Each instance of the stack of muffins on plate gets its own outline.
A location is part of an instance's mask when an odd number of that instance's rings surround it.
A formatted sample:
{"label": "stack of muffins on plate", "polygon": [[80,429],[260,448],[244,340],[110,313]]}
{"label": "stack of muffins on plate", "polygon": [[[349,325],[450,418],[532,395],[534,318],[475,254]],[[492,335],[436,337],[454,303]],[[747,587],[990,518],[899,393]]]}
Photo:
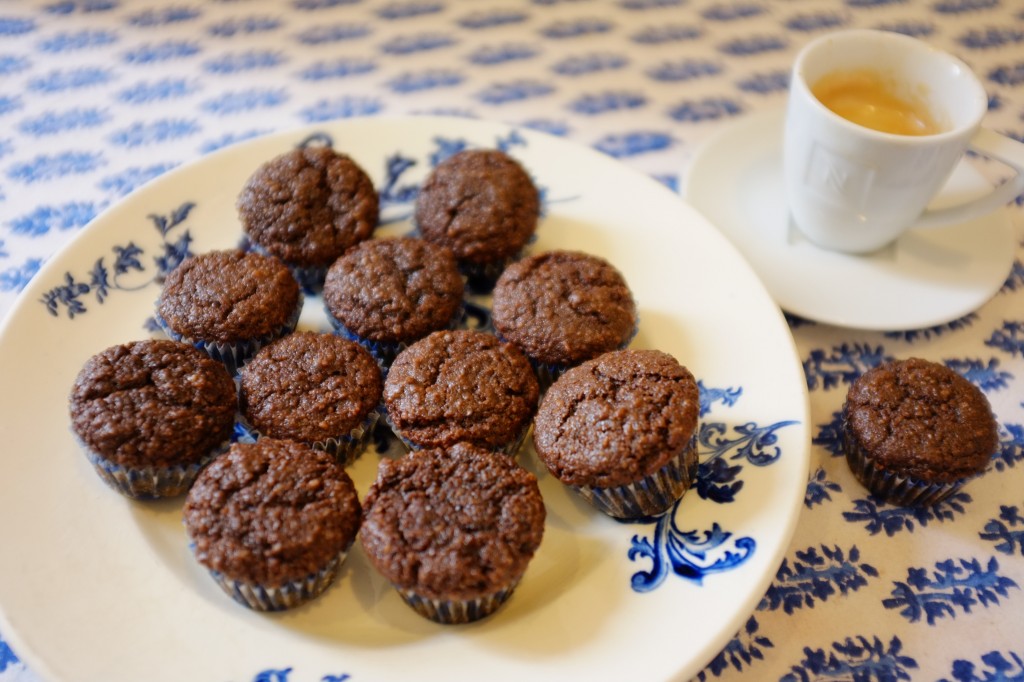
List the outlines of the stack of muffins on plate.
{"label": "stack of muffins on plate", "polygon": [[[552,475],[605,514],[622,519],[644,519],[670,511],[695,481],[699,394],[693,374],[666,352],[628,349],[639,325],[635,301],[622,273],[602,258],[574,250],[525,254],[539,222],[540,194],[522,165],[500,150],[466,150],[440,163],[423,183],[416,202],[414,237],[375,238],[379,201],[371,180],[353,159],[328,148],[303,148],[283,154],[255,170],[237,199],[245,247],[190,256],[166,278],[156,305],[156,320],[171,339],[142,341],[109,348],[86,362],[71,393],[72,427],[99,475],[132,498],[186,495],[184,523],[195,556],[229,595],[255,610],[284,610],[313,599],[330,585],[357,536],[369,562],[419,614],[442,623],[462,623],[488,616],[511,596],[543,538],[546,512],[537,479],[516,460],[532,428],[537,455]],[[401,458],[383,458],[362,503],[345,467],[362,454],[381,416],[408,451]],[[493,291],[493,330],[468,328],[463,319],[464,297]],[[321,294],[331,330],[296,330],[303,305]]]}

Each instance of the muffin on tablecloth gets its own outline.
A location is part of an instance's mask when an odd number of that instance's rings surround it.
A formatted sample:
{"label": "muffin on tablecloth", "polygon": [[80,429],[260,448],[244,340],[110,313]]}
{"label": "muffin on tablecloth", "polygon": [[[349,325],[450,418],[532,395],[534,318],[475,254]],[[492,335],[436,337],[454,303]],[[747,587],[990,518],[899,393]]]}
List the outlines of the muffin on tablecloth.
{"label": "muffin on tablecloth", "polygon": [[625,280],[619,271],[602,258],[578,252],[564,251],[549,251],[525,258],[509,265],[498,280],[493,293],[492,320],[498,335],[522,349],[537,369],[542,388],[546,388],[563,370],[608,351],[624,348],[635,335],[638,325],[635,302]]}
{"label": "muffin on tablecloth", "polygon": [[943,365],[917,358],[884,363],[865,372],[851,384],[843,409],[844,425],[844,446],[847,460],[856,478],[876,496],[897,505],[927,505],[937,503],[955,492],[967,481],[983,472],[998,447],[998,427],[990,406],[982,391],[956,372]]}
{"label": "muffin on tablecloth", "polygon": [[669,354],[660,351],[626,349],[607,353],[566,371],[548,388],[535,419],[534,444],[539,457],[554,476],[577,491],[600,511],[617,518],[636,519],[662,514],[678,501],[695,480],[697,464],[695,440],[699,411],[699,390],[692,374]]}
{"label": "muffin on tablecloth", "polygon": [[495,149],[479,149],[459,152],[437,165],[421,187],[415,204],[415,220],[422,238],[448,247],[453,251],[472,287],[482,291],[489,291],[505,266],[523,249],[535,232],[540,212],[539,192],[522,166],[508,154]]}
{"label": "muffin on tablecloth", "polygon": [[301,285],[315,291],[321,286],[328,267],[348,248],[370,236],[377,225],[379,216],[379,199],[371,179],[353,159],[330,148],[311,146],[292,150],[276,157],[259,167],[247,181],[237,200],[237,207],[244,231],[255,248],[279,258],[292,268]]}
{"label": "muffin on tablecloth", "polygon": [[255,436],[300,441],[337,457],[341,464],[347,465],[361,453],[378,419],[383,382],[379,364],[364,347],[357,343],[332,334],[298,331],[264,346],[241,370],[239,399],[242,424]]}
{"label": "muffin on tablecloth", "polygon": [[171,338],[192,344],[224,363],[232,373],[262,346],[294,330],[302,308],[303,298],[297,282],[288,269],[278,260],[269,256],[237,250],[208,251],[187,258],[166,277],[157,305],[156,322]]}
{"label": "muffin on tablecloth", "polygon": [[171,497],[184,493],[204,465],[227,446],[233,430],[237,405],[235,385],[224,366],[188,344],[167,340],[143,340],[110,347],[87,360],[73,384],[69,406],[72,430],[98,474],[111,487],[133,498]]}
{"label": "muffin on tablecloth", "polygon": [[467,330],[435,332],[411,345],[399,354],[392,365],[385,381],[383,401],[389,425],[408,447],[413,449],[450,446],[462,441],[512,454],[517,452],[529,429],[539,394],[538,383],[527,358],[515,347],[483,332]]}
{"label": "muffin on tablecloth", "polygon": [[278,610],[294,607],[318,596],[332,582],[359,529],[362,513],[356,490],[348,474],[330,455],[296,442],[264,438],[255,443],[236,443],[205,468],[189,491],[182,515],[195,558],[207,569],[224,591],[237,601],[256,610]]}
{"label": "muffin on tablecloth", "polygon": [[432,332],[456,326],[461,320],[464,286],[453,254],[449,248],[414,238],[370,239],[357,244],[331,265],[324,284],[323,297],[328,316],[338,333],[364,344],[386,366],[390,365],[397,353],[409,344]]}
{"label": "muffin on tablecloth", "polygon": [[365,520],[359,537],[368,560],[394,586],[405,601],[421,615],[438,622],[450,624],[470,622],[485,617],[497,609],[513,593],[542,539],[546,512],[535,476],[502,454],[461,442],[446,449],[429,449],[412,452],[397,460],[382,460],[376,478],[364,501]]}

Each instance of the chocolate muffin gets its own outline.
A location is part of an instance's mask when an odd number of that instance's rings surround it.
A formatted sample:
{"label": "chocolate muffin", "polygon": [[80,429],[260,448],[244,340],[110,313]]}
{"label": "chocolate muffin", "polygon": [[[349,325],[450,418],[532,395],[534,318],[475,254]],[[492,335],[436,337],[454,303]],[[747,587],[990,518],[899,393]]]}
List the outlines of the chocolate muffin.
{"label": "chocolate muffin", "polygon": [[524,439],[536,408],[539,390],[537,382],[527,359],[517,348],[479,330],[436,331],[408,347],[398,355],[387,376],[384,389],[384,402],[389,423],[406,445],[412,448],[447,447],[462,441],[514,454]]}
{"label": "chocolate muffin", "polygon": [[284,153],[264,164],[248,179],[237,200],[237,207],[245,234],[257,248],[280,259],[292,267],[303,286],[316,290],[322,284],[327,268],[349,247],[369,237],[378,224],[379,200],[371,179],[353,159],[328,147],[303,147]]}
{"label": "chocolate muffin", "polygon": [[547,391],[535,419],[534,444],[539,457],[554,476],[579,492],[599,510],[614,517],[634,519],[662,514],[680,499],[695,479],[697,460],[695,437],[699,412],[699,393],[693,375],[670,355],[660,351],[627,349],[608,353],[566,371]]}
{"label": "chocolate muffin", "polygon": [[865,372],[850,386],[843,409],[845,453],[851,469],[860,482],[878,497],[897,505],[927,505],[939,502],[958,490],[965,482],[983,472],[998,447],[998,426],[985,395],[965,378],[944,365],[917,358],[884,363]]}
{"label": "chocolate muffin", "polygon": [[276,259],[265,255],[237,250],[225,250],[203,253],[187,258],[167,276],[157,304],[156,319],[161,328],[173,339],[191,343],[225,364],[232,373],[249,357],[265,344],[292,331],[300,315],[303,301],[297,282],[286,267]]}
{"label": "chocolate muffin", "polygon": [[508,154],[495,149],[478,149],[459,152],[437,165],[420,189],[415,206],[415,221],[423,238],[450,248],[475,287],[482,290],[489,290],[508,262],[518,254],[535,233],[540,211],[539,192],[522,166]]}
{"label": "chocolate muffin", "polygon": [[605,260],[588,254],[566,251],[550,251],[525,258],[510,265],[500,277],[494,289],[492,320],[497,333],[523,350],[537,368],[542,385],[546,386],[565,369],[609,351],[625,347],[635,334],[637,327],[636,307],[630,291],[621,273]]}
{"label": "chocolate muffin", "polygon": [[342,464],[347,464],[360,454],[377,421],[383,383],[380,367],[367,350],[357,343],[331,334],[308,332],[295,332],[262,348],[240,371],[240,408],[244,423],[260,436],[299,441],[336,456]]}
{"label": "chocolate muffin", "polygon": [[71,391],[69,406],[72,430],[100,477],[114,489],[134,498],[170,497],[184,493],[200,470],[221,448],[226,448],[232,433],[237,403],[234,383],[224,366],[188,344],[167,340],[143,340],[110,347],[88,359],[78,374]]}
{"label": "chocolate muffin", "polygon": [[358,531],[361,520],[361,508],[352,480],[330,455],[295,442],[264,438],[255,443],[236,443],[204,469],[187,495],[183,513],[184,523],[197,561],[208,569],[218,584],[234,599],[256,610],[276,610],[294,607],[319,595],[332,581]]}
{"label": "chocolate muffin", "polygon": [[442,623],[465,623],[487,616],[505,602],[517,586],[542,539],[546,512],[535,476],[504,455],[462,442],[446,449],[431,449],[413,452],[397,460],[382,460],[376,478],[365,498],[365,520],[359,537],[365,554],[378,571],[395,586],[403,599],[421,615]]}
{"label": "chocolate muffin", "polygon": [[339,333],[362,343],[387,366],[401,349],[433,331],[449,328],[458,323],[461,317],[464,286],[453,254],[448,248],[416,238],[369,239],[353,247],[330,267],[324,284],[323,297],[328,314]]}

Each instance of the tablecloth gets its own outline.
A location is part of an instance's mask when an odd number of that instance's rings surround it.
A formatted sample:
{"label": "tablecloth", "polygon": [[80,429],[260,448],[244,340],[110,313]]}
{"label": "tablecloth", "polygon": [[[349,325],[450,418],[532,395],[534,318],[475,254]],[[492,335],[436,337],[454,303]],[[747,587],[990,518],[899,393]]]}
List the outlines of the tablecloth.
{"label": "tablecloth", "polygon": [[[241,0],[235,1],[9,0],[0,6],[0,315],[4,315],[43,262],[106,208],[142,184],[201,155],[264,133],[342,117],[407,113],[440,113],[496,120],[546,131],[602,151],[676,189],[681,186],[696,148],[724,125],[785,101],[789,66],[801,45],[827,32],[850,27],[879,28],[914,35],[960,56],[979,74],[991,98],[987,124],[1020,140],[1024,135],[1024,7],[1018,0],[504,0]],[[914,680],[970,682],[1024,680],[1024,341],[1024,254],[1020,199],[1010,208],[1019,250],[1002,289],[980,309],[954,321],[927,329],[867,332],[789,318],[810,391],[813,444],[804,507],[794,538],[767,594],[739,632],[697,677],[702,680]],[[850,382],[883,359],[914,355],[947,364],[984,390],[1000,421],[1000,447],[983,477],[935,508],[911,509],[885,505],[839,474],[845,465],[838,437],[838,414]],[[0,638],[0,682],[33,682],[38,679]],[[997,165],[976,161],[978,168],[994,182],[1005,174]]]}

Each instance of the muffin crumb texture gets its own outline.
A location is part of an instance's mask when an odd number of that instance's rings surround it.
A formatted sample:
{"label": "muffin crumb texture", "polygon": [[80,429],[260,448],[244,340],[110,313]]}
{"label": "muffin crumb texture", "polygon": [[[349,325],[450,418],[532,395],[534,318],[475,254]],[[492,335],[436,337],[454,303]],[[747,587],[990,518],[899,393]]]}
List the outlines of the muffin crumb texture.
{"label": "muffin crumb texture", "polygon": [[863,374],[850,388],[844,410],[848,435],[856,439],[877,467],[932,482],[948,482],[978,473],[983,470],[998,446],[997,426],[989,404],[983,393],[966,379],[943,365],[916,358],[882,364]]}
{"label": "muffin crumb texture", "polygon": [[397,357],[385,380],[384,399],[389,418],[409,440],[424,447],[441,447],[467,440],[483,447],[499,448],[511,441],[527,426],[535,411],[539,392],[537,381],[528,360],[517,348],[480,331],[437,331],[409,347]]}
{"label": "muffin crumb texture", "polygon": [[244,230],[252,241],[287,263],[305,267],[327,267],[348,248],[370,236],[378,223],[379,199],[371,180],[351,158],[328,147],[304,147],[281,155],[261,166],[249,179],[239,196],[237,204]]}
{"label": "muffin crumb texture", "polygon": [[327,310],[349,330],[360,337],[375,341],[410,342],[449,325],[462,304],[463,284],[454,256],[447,248],[416,238],[367,240],[355,246],[333,264],[327,274],[323,295]]}
{"label": "muffin crumb texture", "polygon": [[379,366],[367,350],[358,344],[330,334],[310,332],[294,332],[265,347],[241,369],[240,403],[243,413],[256,429],[274,437],[310,442],[346,435],[361,424],[368,414],[379,404],[383,383]]}
{"label": "muffin crumb texture", "polygon": [[687,446],[696,429],[699,409],[698,389],[691,373],[670,355],[661,351],[628,349],[605,354],[567,371],[552,386],[545,395],[535,421],[534,441],[538,455],[554,476],[568,485],[607,488],[635,482],[656,471]]}
{"label": "muffin crumb texture", "polygon": [[597,257],[577,252],[552,251],[525,258],[508,266],[498,281],[494,291],[493,320],[497,332],[518,346],[530,357],[543,363],[574,364],[627,344],[634,332],[636,324],[635,304],[624,278],[610,263]]}
{"label": "muffin crumb texture", "polygon": [[300,300],[299,286],[287,267],[275,258],[255,253],[236,250],[206,252],[187,258],[167,276],[157,305],[158,313],[172,330],[187,337],[227,343],[262,337],[275,332],[288,322]]}
{"label": "muffin crumb texture", "polygon": [[398,460],[383,460],[376,479],[365,499],[366,520],[359,536],[369,558],[385,578],[400,588],[413,588],[418,593],[432,599],[465,598],[469,599],[495,592],[518,580],[541,542],[546,511],[534,476],[508,457],[467,444],[458,444],[446,450],[434,449],[413,452]]}
{"label": "muffin crumb texture", "polygon": [[524,247],[536,229],[540,208],[539,194],[530,177],[519,163],[506,153],[495,149],[475,149],[460,152],[448,158],[437,166],[421,187],[415,207],[415,219],[422,235],[427,240],[449,247],[460,261],[478,264],[497,262],[514,255]]}
{"label": "muffin crumb texture", "polygon": [[167,340],[144,340],[111,347],[91,357],[82,367],[71,390],[70,409],[73,432],[94,452],[109,462],[131,468],[155,466],[163,467],[197,462],[228,440],[232,432],[237,402],[234,383],[223,365],[188,344]]}
{"label": "muffin crumb texture", "polygon": [[209,569],[220,572],[233,579],[268,586],[277,586],[315,574],[349,546],[357,533],[361,519],[361,510],[354,484],[342,468],[327,454],[291,441],[261,439],[253,444],[236,443],[203,471],[189,492],[184,509],[184,519],[198,561]]}

